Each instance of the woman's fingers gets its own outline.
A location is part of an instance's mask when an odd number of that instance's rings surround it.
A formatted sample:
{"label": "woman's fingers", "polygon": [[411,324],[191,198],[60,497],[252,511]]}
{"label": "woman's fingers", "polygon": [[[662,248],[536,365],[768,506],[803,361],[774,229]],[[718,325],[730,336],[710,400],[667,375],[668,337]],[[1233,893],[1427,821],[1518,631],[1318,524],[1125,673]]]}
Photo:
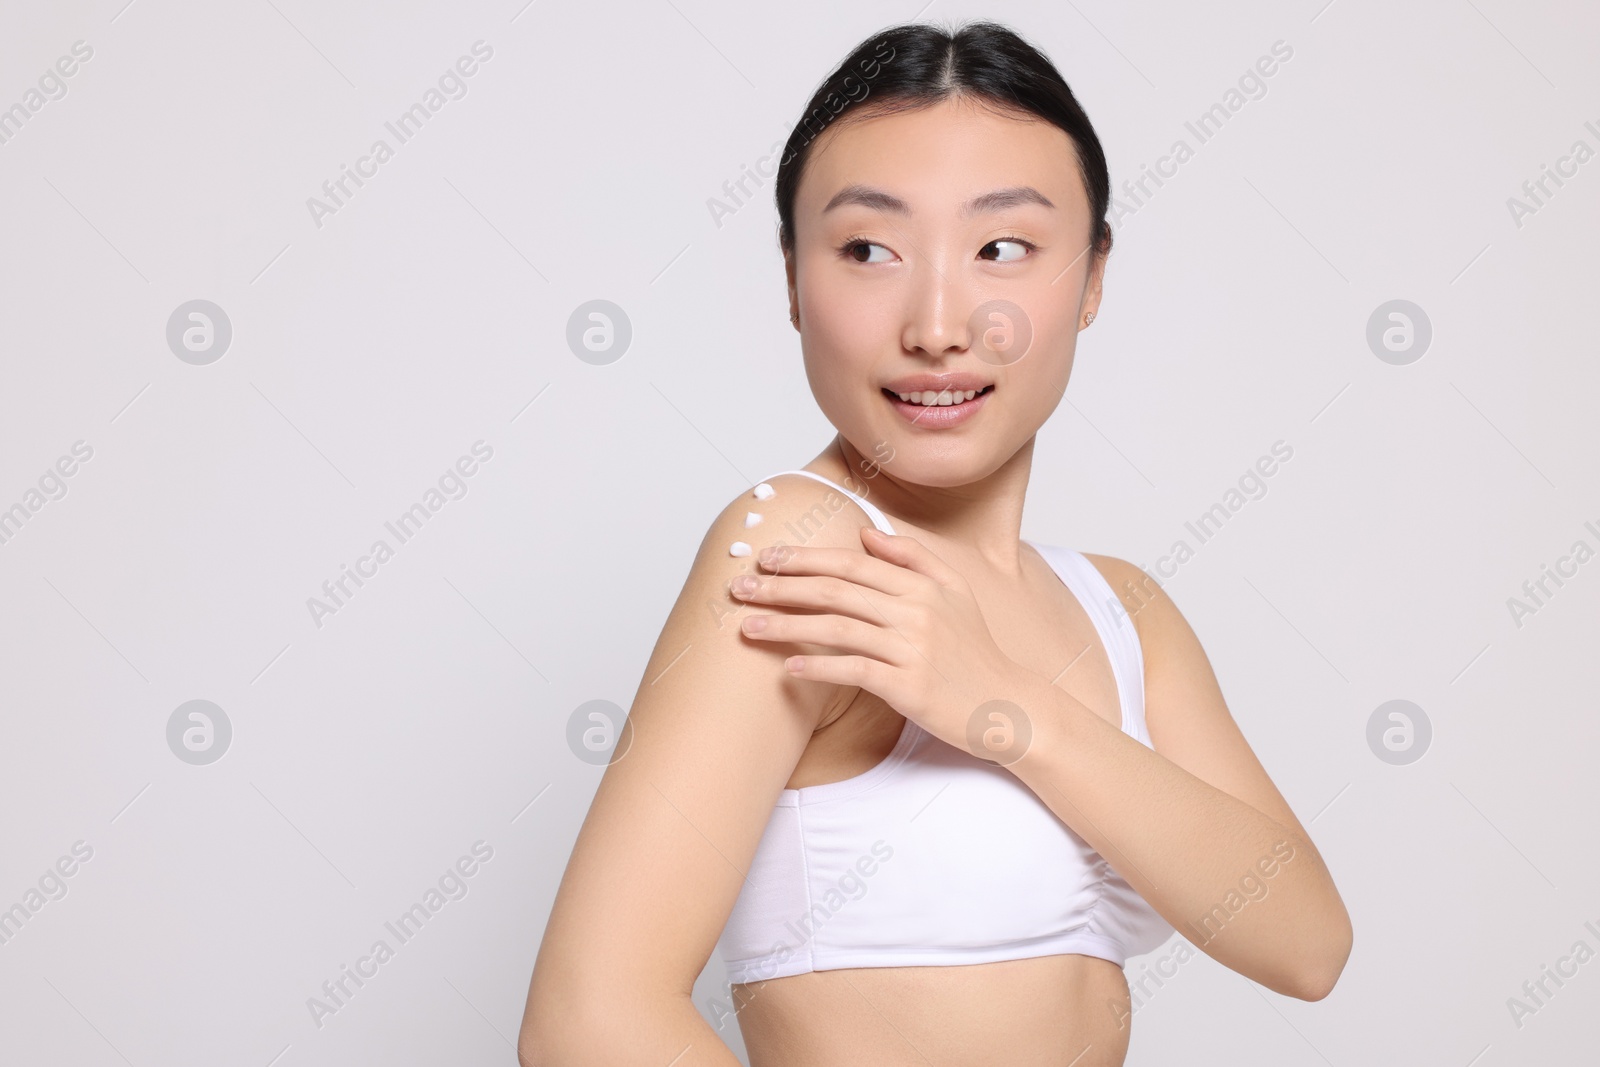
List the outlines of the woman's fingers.
{"label": "woman's fingers", "polygon": [[822,575],[742,575],[730,581],[729,592],[737,599],[750,604],[771,604],[828,611],[871,622],[881,622],[883,617],[878,601],[882,595],[876,591],[870,591],[845,579]]}
{"label": "woman's fingers", "polygon": [[914,572],[893,562],[850,549],[780,545],[763,551],[758,558],[758,564],[773,574],[793,575],[830,576],[848,581],[862,587],[891,595],[903,595],[913,590],[918,581],[924,580]]}
{"label": "woman's fingers", "polygon": [[965,582],[960,573],[920,541],[908,535],[890,535],[874,528],[863,528],[863,542],[868,551],[900,569],[924,575],[945,588],[958,588]]}
{"label": "woman's fingers", "polygon": [[894,687],[894,669],[874,659],[859,656],[798,655],[787,658],[784,665],[791,676],[812,680],[859,687],[874,693],[883,698],[893,706],[898,706],[902,701]]}
{"label": "woman's fingers", "polygon": [[830,614],[814,615],[754,614],[741,619],[741,633],[750,638],[769,642],[813,644],[890,662],[895,648],[904,643],[892,630],[854,618]]}

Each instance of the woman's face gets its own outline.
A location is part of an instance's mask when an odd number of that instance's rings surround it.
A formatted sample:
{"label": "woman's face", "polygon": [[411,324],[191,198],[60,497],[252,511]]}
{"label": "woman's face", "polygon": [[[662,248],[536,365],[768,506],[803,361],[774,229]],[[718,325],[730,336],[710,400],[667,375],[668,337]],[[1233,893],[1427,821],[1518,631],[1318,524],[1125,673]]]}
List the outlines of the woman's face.
{"label": "woman's face", "polygon": [[[993,473],[1031,439],[1062,399],[1084,315],[1098,307],[1103,262],[1089,252],[1089,207],[1071,140],[1058,127],[1030,116],[1011,118],[966,101],[948,100],[931,108],[863,119],[850,116],[825,130],[814,145],[795,197],[795,247],[786,257],[792,310],[798,310],[808,382],[827,418],[865,458],[894,457],[884,466],[904,481],[933,486],[965,485]],[[940,393],[940,383],[914,378],[955,375],[950,392],[992,386],[973,406],[913,406],[885,394],[923,386]]]}

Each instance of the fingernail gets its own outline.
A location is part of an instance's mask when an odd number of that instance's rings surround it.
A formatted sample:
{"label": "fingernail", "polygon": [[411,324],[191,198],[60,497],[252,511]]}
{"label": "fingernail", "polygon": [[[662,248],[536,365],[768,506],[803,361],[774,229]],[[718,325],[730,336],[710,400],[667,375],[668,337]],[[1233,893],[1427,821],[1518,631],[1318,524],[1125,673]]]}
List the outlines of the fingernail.
{"label": "fingernail", "polygon": [[731,580],[731,591],[738,596],[747,596],[755,591],[758,583],[753,576],[743,575]]}

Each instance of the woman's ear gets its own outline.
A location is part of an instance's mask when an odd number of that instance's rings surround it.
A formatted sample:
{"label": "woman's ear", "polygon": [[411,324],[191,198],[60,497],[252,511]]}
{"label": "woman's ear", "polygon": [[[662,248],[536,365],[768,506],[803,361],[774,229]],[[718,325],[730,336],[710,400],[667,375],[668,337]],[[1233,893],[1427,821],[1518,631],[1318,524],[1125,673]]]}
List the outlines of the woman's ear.
{"label": "woman's ear", "polygon": [[799,325],[798,316],[798,302],[795,263],[792,250],[784,249],[785,270],[789,304],[789,315],[791,323],[798,329]]}
{"label": "woman's ear", "polygon": [[1102,296],[1102,285],[1107,256],[1101,254],[1096,256],[1087,282],[1079,319],[1080,329],[1087,326],[1097,314]]}

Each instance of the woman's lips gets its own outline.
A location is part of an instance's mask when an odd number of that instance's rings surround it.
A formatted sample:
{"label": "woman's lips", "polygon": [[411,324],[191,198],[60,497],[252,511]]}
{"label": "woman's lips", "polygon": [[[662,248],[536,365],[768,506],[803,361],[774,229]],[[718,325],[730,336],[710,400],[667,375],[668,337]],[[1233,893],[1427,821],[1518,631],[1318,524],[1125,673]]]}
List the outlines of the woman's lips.
{"label": "woman's lips", "polygon": [[960,425],[972,419],[994,391],[992,386],[987,391],[959,404],[926,406],[919,403],[906,403],[884,389],[879,392],[907,422],[923,428],[940,429]]}

